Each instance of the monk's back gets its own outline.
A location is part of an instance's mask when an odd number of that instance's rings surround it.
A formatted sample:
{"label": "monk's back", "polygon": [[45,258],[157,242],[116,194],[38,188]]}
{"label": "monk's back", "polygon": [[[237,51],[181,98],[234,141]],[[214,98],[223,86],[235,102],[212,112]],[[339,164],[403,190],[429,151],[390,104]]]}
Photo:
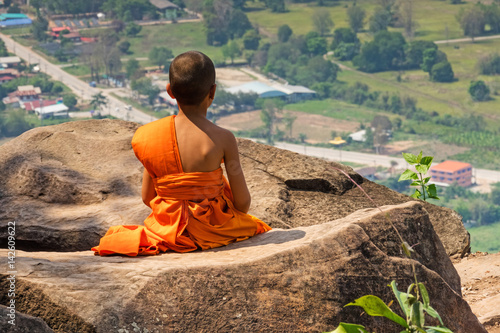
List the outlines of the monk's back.
{"label": "monk's back", "polygon": [[226,131],[215,125],[205,118],[189,118],[183,115],[175,116],[175,130],[180,158],[184,172],[210,172],[220,167],[221,160],[224,156],[224,139]]}

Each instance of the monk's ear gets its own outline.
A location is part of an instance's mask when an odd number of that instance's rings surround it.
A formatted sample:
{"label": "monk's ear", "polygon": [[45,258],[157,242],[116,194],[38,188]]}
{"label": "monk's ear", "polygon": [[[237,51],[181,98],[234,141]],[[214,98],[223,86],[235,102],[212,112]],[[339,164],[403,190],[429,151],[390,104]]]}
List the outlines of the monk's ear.
{"label": "monk's ear", "polygon": [[212,101],[215,97],[216,87],[216,83],[215,85],[214,83],[210,89],[209,93],[209,97]]}
{"label": "monk's ear", "polygon": [[166,88],[167,92],[172,99],[175,99],[175,96],[173,94],[170,83],[167,83],[167,84]]}

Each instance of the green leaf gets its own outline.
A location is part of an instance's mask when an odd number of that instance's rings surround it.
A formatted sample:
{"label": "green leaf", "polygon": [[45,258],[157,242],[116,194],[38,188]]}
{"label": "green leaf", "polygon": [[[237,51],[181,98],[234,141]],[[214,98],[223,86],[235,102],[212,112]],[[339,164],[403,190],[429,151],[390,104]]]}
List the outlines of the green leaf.
{"label": "green leaf", "polygon": [[417,158],[417,163],[420,163],[422,159],[422,153],[423,153],[421,150]]}
{"label": "green leaf", "polygon": [[438,319],[441,325],[443,325],[442,319],[441,318],[438,312],[433,308],[429,305],[428,306],[424,306],[424,311],[428,313],[431,317]]}
{"label": "green leaf", "polygon": [[413,179],[418,179],[418,175],[414,172],[408,169],[402,173],[398,181],[408,180]]}
{"label": "green leaf", "polygon": [[423,175],[427,174],[428,170],[428,167],[425,165],[420,165],[420,164],[415,166],[416,170]]}
{"label": "green leaf", "polygon": [[418,283],[418,287],[420,291],[420,295],[421,295],[423,301],[424,307],[428,307],[430,305],[430,301],[428,293],[426,288],[424,284],[422,283]]}
{"label": "green leaf", "polygon": [[405,296],[407,295],[402,292],[401,292],[397,289],[397,285],[395,280],[393,280],[390,285],[397,300],[405,316],[408,316],[410,312],[410,308],[405,301],[407,297]]}
{"label": "green leaf", "polygon": [[425,328],[427,328],[426,332],[429,333],[453,333],[451,330],[445,327],[441,326],[436,327],[434,326],[425,326]]}
{"label": "green leaf", "polygon": [[412,324],[417,326],[418,328],[422,328],[424,325],[425,318],[424,320],[423,304],[422,303],[417,301],[413,303],[411,308],[410,315],[410,319]]}
{"label": "green leaf", "polygon": [[403,156],[406,161],[407,162],[412,165],[417,163],[417,156],[414,155],[410,153],[402,153]]}
{"label": "green leaf", "polygon": [[341,322],[338,327],[333,331],[327,333],[370,333],[363,327],[365,326],[355,324],[343,323]]}
{"label": "green leaf", "polygon": [[420,198],[422,194],[421,193],[418,189],[415,189],[415,193],[412,194],[411,197],[417,199],[419,199]]}
{"label": "green leaf", "polygon": [[429,169],[432,163],[433,159],[433,157],[431,156],[426,156],[421,159],[420,164],[425,165],[426,165]]}
{"label": "green leaf", "polygon": [[430,181],[431,177],[427,177],[423,179],[424,184],[426,184]]}
{"label": "green leaf", "polygon": [[413,252],[413,250],[409,244],[405,241],[401,244],[401,245],[405,254],[408,258],[411,258],[411,252]]}
{"label": "green leaf", "polygon": [[421,186],[421,182],[419,181],[415,181],[411,183],[410,186]]}
{"label": "green leaf", "polygon": [[429,197],[432,197],[437,198],[437,189],[435,184],[431,184],[427,186],[426,185],[426,189],[429,194]]}
{"label": "green leaf", "polygon": [[373,316],[381,316],[385,317],[394,322],[406,328],[409,328],[405,320],[391,310],[379,297],[372,295],[366,295],[357,299],[353,302],[346,305],[347,306],[359,306],[363,308],[368,315]]}

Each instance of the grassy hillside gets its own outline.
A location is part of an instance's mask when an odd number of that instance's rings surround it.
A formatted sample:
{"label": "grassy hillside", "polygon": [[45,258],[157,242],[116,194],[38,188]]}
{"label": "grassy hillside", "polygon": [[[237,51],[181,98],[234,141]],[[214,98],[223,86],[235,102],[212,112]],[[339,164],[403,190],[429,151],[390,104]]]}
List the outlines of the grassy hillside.
{"label": "grassy hillside", "polygon": [[493,253],[496,252],[500,252],[500,222],[492,224],[473,228],[469,228],[468,230],[471,235],[471,249],[473,252],[478,251]]}
{"label": "grassy hillside", "polygon": [[[247,13],[250,20],[269,33],[276,34],[279,27],[284,24],[288,24],[297,35],[304,34],[314,29],[311,17],[314,12],[319,9],[329,12],[336,28],[341,27],[348,27],[347,15],[346,12],[348,6],[352,5],[352,1],[337,1],[335,5],[318,7],[316,2],[305,4],[296,4],[290,3],[286,4],[287,13],[273,13],[269,10],[265,8],[263,2],[247,2],[246,6],[252,11]],[[418,0],[414,5],[414,16],[417,23],[417,31],[416,38],[428,40],[444,40],[448,38],[459,38],[464,36],[455,17],[462,7],[466,7],[472,4],[465,2],[459,5],[452,5],[449,1],[431,0]],[[356,4],[364,9],[367,14],[366,23],[376,8],[375,0],[357,0]],[[361,39],[371,38],[362,34]],[[391,29],[397,31],[402,31],[402,29]],[[368,23],[364,27],[368,29]]]}

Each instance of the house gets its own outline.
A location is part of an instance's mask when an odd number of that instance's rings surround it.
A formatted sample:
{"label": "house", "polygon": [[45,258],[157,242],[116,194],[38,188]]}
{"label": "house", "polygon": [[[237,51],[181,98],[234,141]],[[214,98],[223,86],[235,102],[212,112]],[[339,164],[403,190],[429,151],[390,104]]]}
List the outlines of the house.
{"label": "house", "polygon": [[50,35],[56,38],[59,38],[61,32],[67,30],[70,32],[71,32],[71,27],[63,26],[59,27],[52,27],[50,33]]}
{"label": "house", "polygon": [[366,140],[366,129],[365,131],[364,129],[357,132],[352,133],[348,136],[353,140],[351,141],[361,142],[365,142]]}
{"label": "house", "polygon": [[177,15],[177,11],[180,10],[180,7],[173,3],[167,0],[150,0],[150,3],[158,9],[163,15],[166,18],[176,17]]}
{"label": "house", "polygon": [[8,94],[8,97],[17,97],[21,103],[28,101],[38,100],[41,93],[41,89],[39,87],[35,87],[31,85],[28,85],[24,86],[19,86],[17,91],[11,92],[13,93]]}
{"label": "house", "polygon": [[172,99],[168,93],[169,92],[164,91],[159,94],[160,103],[161,102],[166,103],[171,106],[173,107],[177,106],[177,101],[176,99]]}
{"label": "house", "polygon": [[81,42],[81,37],[79,32],[71,32],[67,34],[62,35],[64,36],[62,37],[69,39],[73,42]]}
{"label": "house", "polygon": [[16,78],[17,77],[11,74],[4,74],[0,72],[0,85],[6,82],[8,82]]}
{"label": "house", "polygon": [[69,109],[68,107],[61,103],[57,104],[56,104],[45,107],[46,106],[35,108],[35,112],[39,117],[41,119],[52,117],[56,117],[65,118],[69,117],[68,111]]}
{"label": "house", "polygon": [[436,165],[431,167],[430,171],[431,177],[431,181],[437,185],[448,186],[455,183],[463,187],[472,186],[472,164],[461,162],[448,160]]}
{"label": "house", "polygon": [[261,98],[286,98],[287,94],[284,92],[278,89],[265,84],[258,81],[253,81],[248,83],[241,85],[228,88],[225,88],[226,91],[233,94],[244,93],[248,94],[253,93],[257,94]]}
{"label": "house", "polygon": [[10,106],[14,108],[16,108],[20,107],[20,102],[18,97],[13,95],[14,96],[7,96],[2,99],[2,102],[6,105]]}
{"label": "house", "polygon": [[0,14],[0,27],[2,28],[15,27],[28,26],[32,24],[32,21],[27,15],[18,13],[2,13],[4,14]]}
{"label": "house", "polygon": [[301,86],[285,85],[277,83],[274,83],[270,85],[257,81],[254,81],[241,85],[224,89],[232,94],[245,93],[255,93],[261,98],[281,98],[290,102],[296,102],[302,100],[313,98],[316,94],[316,92],[305,87]]}
{"label": "house", "polygon": [[32,100],[34,101],[30,101],[22,103],[21,108],[22,108],[29,112],[33,112],[36,108],[45,107],[52,105],[57,104],[57,101],[55,100]]}
{"label": "house", "polygon": [[10,56],[8,57],[0,57],[0,67],[7,68],[14,67],[21,63],[21,59],[19,57],[15,56]]}
{"label": "house", "polygon": [[3,68],[5,69],[0,69],[0,75],[11,75],[17,78],[18,76],[19,78],[20,74],[18,70],[14,68]]}
{"label": "house", "polygon": [[315,91],[303,86],[285,85],[276,83],[272,85],[272,86],[283,92],[287,93],[287,102],[293,103],[314,98],[316,95]]}

